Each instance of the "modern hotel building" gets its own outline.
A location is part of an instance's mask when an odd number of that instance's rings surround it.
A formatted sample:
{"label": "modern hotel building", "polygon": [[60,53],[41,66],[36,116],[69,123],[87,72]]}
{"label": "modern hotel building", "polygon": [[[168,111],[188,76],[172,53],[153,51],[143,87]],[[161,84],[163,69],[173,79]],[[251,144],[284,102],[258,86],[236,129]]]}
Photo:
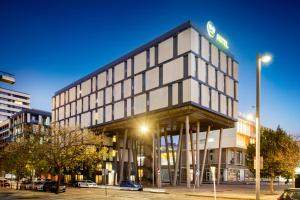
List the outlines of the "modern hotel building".
{"label": "modern hotel building", "polygon": [[[181,147],[187,149],[186,155],[182,155],[181,151],[173,152],[177,159],[183,159],[186,167],[186,173],[195,173],[195,166],[199,171],[199,154],[195,155],[191,148],[197,151],[193,145],[190,132],[217,130],[233,127],[238,115],[238,64],[232,54],[222,48],[213,40],[200,31],[192,22],[188,21],[114,61],[100,68],[56,92],[52,99],[52,118],[53,122],[62,126],[78,126],[82,128],[89,128],[104,135],[112,140],[106,144],[117,150],[116,158],[107,159],[102,168],[109,168],[108,183],[112,183],[134,176],[144,181],[155,181],[159,187],[161,183],[161,176],[160,172],[161,166],[161,137],[165,135],[174,136],[179,135]],[[173,166],[171,175],[174,186],[178,181],[178,167]],[[191,176],[184,176],[184,181],[190,188]],[[190,161],[188,154],[193,154],[194,159]],[[113,144],[115,137],[118,145]],[[147,126],[143,131],[140,126]]]}

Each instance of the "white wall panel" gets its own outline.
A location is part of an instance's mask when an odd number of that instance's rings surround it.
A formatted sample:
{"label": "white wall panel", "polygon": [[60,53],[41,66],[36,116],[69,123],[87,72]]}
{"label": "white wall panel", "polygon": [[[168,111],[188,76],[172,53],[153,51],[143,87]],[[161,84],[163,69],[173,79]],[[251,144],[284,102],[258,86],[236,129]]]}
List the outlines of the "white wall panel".
{"label": "white wall panel", "polygon": [[199,85],[198,81],[196,81],[192,79],[191,80],[191,101],[197,103],[198,105],[199,101],[199,94],[200,96],[199,91],[200,93],[199,89]]}
{"label": "white wall panel", "polygon": [[189,63],[188,66],[188,75],[194,77],[196,77],[196,56],[195,58],[194,54],[189,54],[188,57],[189,62],[187,63]]}
{"label": "white wall panel", "polygon": [[227,113],[227,105],[226,96],[222,94],[220,94],[220,111],[221,113],[226,115]]}
{"label": "white wall panel", "polygon": [[77,99],[81,97],[81,93],[82,93],[80,85],[77,85]]}
{"label": "white wall panel", "polygon": [[151,91],[149,95],[150,104],[150,108],[149,106],[150,111],[166,107],[168,106],[168,87],[164,87],[162,88],[161,88]]}
{"label": "white wall panel", "polygon": [[209,52],[210,54],[209,49],[209,43],[207,39],[203,37],[201,37],[201,56],[207,61],[209,61],[209,55],[210,57]]}
{"label": "white wall panel", "polygon": [[236,81],[238,78],[238,64],[235,62],[233,62],[233,76]]}
{"label": "white wall panel", "polygon": [[114,101],[117,101],[121,99],[121,83],[117,83],[119,84],[115,84],[114,87]]}
{"label": "white wall panel", "polygon": [[93,110],[92,113],[92,125],[96,125],[96,123],[97,125],[96,120],[98,120],[98,116],[99,118],[98,113],[96,110]]}
{"label": "white wall panel", "polygon": [[217,72],[217,89],[220,91],[224,92],[224,74],[222,72],[218,71]]}
{"label": "white wall panel", "polygon": [[160,43],[159,42],[158,49],[158,53],[159,51],[158,58],[158,62],[160,63],[165,61],[173,57],[173,37],[172,37],[168,39]]}
{"label": "white wall panel", "polygon": [[179,55],[186,52],[191,50],[198,54],[199,52],[199,36],[198,32],[191,28],[187,29],[178,34],[178,55]]}
{"label": "white wall panel", "polygon": [[91,117],[90,112],[86,112],[86,113],[81,114],[81,128],[87,127],[91,125]]}
{"label": "white wall panel", "polygon": [[142,78],[143,78],[142,74],[138,74],[140,75],[136,75],[134,78],[134,94],[138,94],[138,93],[142,92],[143,87],[143,83]]}
{"label": "white wall panel", "polygon": [[112,68],[109,68],[108,71],[107,77],[108,85],[112,84]]}
{"label": "white wall panel", "polygon": [[52,107],[50,108],[55,109],[56,108],[55,101],[55,97],[52,97],[51,99],[51,103]]}
{"label": "white wall panel", "polygon": [[215,45],[211,44],[211,60],[212,64],[216,67],[219,67],[218,61],[219,63],[219,58],[218,49]]}
{"label": "white wall panel", "polygon": [[94,109],[96,106],[96,94],[94,93],[90,95],[90,109]]}
{"label": "white wall panel", "polygon": [[60,95],[57,95],[55,98],[56,109],[57,108],[60,106]]}
{"label": "white wall panel", "polygon": [[105,88],[105,104],[107,104],[112,102],[112,87],[109,87]]}
{"label": "white wall panel", "polygon": [[151,47],[149,51],[150,55],[150,67],[153,67],[155,64],[155,47]]}
{"label": "white wall panel", "polygon": [[117,82],[124,79],[125,75],[125,66],[124,62],[121,63],[115,66],[114,71],[114,82]]}
{"label": "white wall panel", "polygon": [[128,79],[124,81],[124,98],[131,96],[131,79]]}
{"label": "white wall panel", "polygon": [[124,117],[124,101],[120,101],[120,102],[114,104],[114,120],[116,120]]}
{"label": "white wall panel", "polygon": [[228,102],[227,107],[228,105],[228,116],[232,117],[232,99],[231,98],[227,98]]}
{"label": "white wall panel", "polygon": [[79,99],[77,101],[77,114],[81,113],[82,111],[82,101],[83,100]]}
{"label": "white wall panel", "polygon": [[209,107],[210,97],[209,92],[209,88],[207,86],[203,85],[201,85],[201,105],[207,107]]}
{"label": "white wall panel", "polygon": [[108,122],[112,120],[112,106],[110,105],[106,106],[105,107],[105,122]]}
{"label": "white wall panel", "polygon": [[140,94],[142,95],[135,96],[134,99],[134,115],[146,112],[146,94]]}
{"label": "white wall panel", "polygon": [[232,60],[229,56],[227,60],[228,70],[228,75],[231,76],[232,76]]}
{"label": "white wall panel", "polygon": [[146,51],[142,51],[144,52],[140,53],[134,57],[134,72],[135,74],[140,72],[146,69]]}
{"label": "white wall panel", "polygon": [[191,30],[191,50],[198,54],[199,54],[199,34],[196,30],[192,29]]}
{"label": "white wall panel", "polygon": [[105,87],[107,82],[106,71],[103,72],[98,75],[98,89],[101,89]]}
{"label": "white wall panel", "polygon": [[60,94],[60,105],[64,105],[65,103],[65,96],[64,92]]}
{"label": "white wall panel", "polygon": [[236,81],[234,84],[235,86],[234,91],[235,89],[234,94],[235,92],[234,98],[237,99],[238,99],[238,90],[239,92],[238,88],[238,84]]}
{"label": "white wall panel", "polygon": [[156,67],[152,69],[147,71],[145,77],[146,75],[146,90],[148,90],[159,86],[159,69],[160,68]]}
{"label": "white wall panel", "polygon": [[208,65],[208,84],[213,87],[216,88],[216,69],[210,65]]}
{"label": "white wall panel", "polygon": [[198,58],[198,76],[199,80],[200,80],[204,82],[206,82],[207,71],[206,62],[200,58]]}
{"label": "white wall panel", "polygon": [[218,92],[215,90],[211,90],[211,109],[217,111],[218,111],[219,100],[218,99]]}
{"label": "white wall panel", "polygon": [[70,117],[70,104],[67,104],[65,107],[65,116],[66,118]]}
{"label": "white wall panel", "polygon": [[237,119],[238,115],[238,102],[237,101],[233,101],[233,118],[236,119]]}
{"label": "white wall panel", "polygon": [[104,92],[103,91],[105,90],[100,90],[98,93],[98,99],[97,97],[98,107],[100,106],[103,106],[104,104]]}
{"label": "white wall panel", "polygon": [[75,115],[76,113],[76,102],[72,102],[71,105],[71,116]]}
{"label": "white wall panel", "polygon": [[86,97],[83,98],[83,112],[88,111],[89,107],[88,108],[89,103],[89,99],[87,95]]}
{"label": "white wall panel", "polygon": [[163,84],[164,84],[184,78],[183,77],[183,57],[180,57],[167,63],[163,65]]}
{"label": "white wall panel", "polygon": [[225,53],[221,51],[220,52],[220,68],[223,72],[227,73],[227,57]]}
{"label": "white wall panel", "polygon": [[183,83],[183,103],[186,102],[192,101],[191,100],[191,79],[186,79],[188,80],[184,80]]}
{"label": "white wall panel", "polygon": [[172,86],[172,105],[174,105],[178,104],[178,83],[174,83]]}
{"label": "white wall panel", "polygon": [[97,123],[99,124],[104,122],[103,109],[104,108],[99,108],[97,111],[98,115],[98,119]]}
{"label": "white wall panel", "polygon": [[59,120],[65,119],[64,118],[64,113],[65,111],[64,106],[63,106],[59,108]]}
{"label": "white wall panel", "polygon": [[132,59],[128,59],[127,62],[127,77],[130,77],[132,74]]}
{"label": "white wall panel", "polygon": [[65,93],[65,102],[68,103],[69,103],[69,93],[68,89]]}
{"label": "white wall panel", "polygon": [[230,96],[230,97],[234,97],[234,82],[230,77],[226,76],[226,94]]}
{"label": "white wall panel", "polygon": [[69,100],[70,102],[75,100],[76,98],[76,87],[72,87],[69,91]]}
{"label": "white wall panel", "polygon": [[91,93],[91,79],[87,79],[89,80],[84,81],[81,86],[82,97],[87,95]]}
{"label": "white wall panel", "polygon": [[75,128],[76,124],[75,125],[75,120],[76,118],[75,117],[71,117],[70,119],[69,117],[69,127],[74,128]]}
{"label": "white wall panel", "polygon": [[96,77],[93,77],[92,80],[92,92],[95,92],[96,90],[97,80],[96,82]]}
{"label": "white wall panel", "polygon": [[131,116],[132,115],[131,112],[131,106],[132,108],[131,104],[131,100],[129,97],[127,100],[127,106],[126,104],[127,109],[126,107],[127,111],[127,116]]}

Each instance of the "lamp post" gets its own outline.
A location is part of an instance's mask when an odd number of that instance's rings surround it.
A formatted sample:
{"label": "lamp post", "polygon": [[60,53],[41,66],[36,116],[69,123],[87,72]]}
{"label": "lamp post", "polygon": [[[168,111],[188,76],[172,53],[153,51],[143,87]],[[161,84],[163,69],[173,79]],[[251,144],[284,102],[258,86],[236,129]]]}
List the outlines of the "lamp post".
{"label": "lamp post", "polygon": [[141,134],[140,145],[140,159],[139,174],[138,172],[139,176],[139,183],[141,183],[141,173],[142,169],[141,171],[142,167],[142,145],[143,135],[148,132],[148,126],[144,124],[140,127]]}
{"label": "lamp post", "polygon": [[261,68],[261,64],[264,63],[266,64],[270,62],[272,59],[271,55],[266,54],[262,55],[260,55],[258,54],[256,58],[256,155],[255,160],[256,158],[256,167],[255,165],[256,171],[256,200],[259,200],[260,198],[260,152],[260,90]]}

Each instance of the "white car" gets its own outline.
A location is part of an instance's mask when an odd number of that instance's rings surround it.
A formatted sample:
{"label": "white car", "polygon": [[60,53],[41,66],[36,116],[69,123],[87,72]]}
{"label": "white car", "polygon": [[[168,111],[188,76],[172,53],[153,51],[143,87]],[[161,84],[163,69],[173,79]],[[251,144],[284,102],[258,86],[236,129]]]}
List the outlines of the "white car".
{"label": "white car", "polygon": [[93,188],[97,187],[97,184],[94,182],[90,180],[82,180],[78,182],[78,187],[82,187]]}

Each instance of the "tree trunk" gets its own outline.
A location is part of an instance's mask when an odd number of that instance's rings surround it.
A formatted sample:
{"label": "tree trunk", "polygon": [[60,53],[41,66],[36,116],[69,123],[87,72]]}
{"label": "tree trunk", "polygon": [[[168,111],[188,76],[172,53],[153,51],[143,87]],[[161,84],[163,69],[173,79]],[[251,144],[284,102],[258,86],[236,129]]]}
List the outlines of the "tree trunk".
{"label": "tree trunk", "polygon": [[58,173],[57,186],[56,194],[58,194],[60,190],[60,186],[61,174],[61,167],[58,167]]}
{"label": "tree trunk", "polygon": [[274,178],[272,175],[270,178],[270,192],[271,194],[275,194],[274,191],[274,185],[273,184]]}
{"label": "tree trunk", "polygon": [[[19,181],[20,177],[18,175],[17,180],[16,190],[18,190],[19,186]],[[4,184],[3,186],[5,186]],[[4,183],[4,182],[3,181],[3,183]]]}

